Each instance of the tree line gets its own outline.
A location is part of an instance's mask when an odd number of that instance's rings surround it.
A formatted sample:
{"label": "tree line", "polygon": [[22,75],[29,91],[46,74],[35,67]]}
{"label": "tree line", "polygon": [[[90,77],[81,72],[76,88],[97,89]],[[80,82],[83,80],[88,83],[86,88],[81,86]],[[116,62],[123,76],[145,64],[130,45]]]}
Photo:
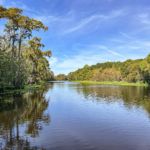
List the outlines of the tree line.
{"label": "tree line", "polygon": [[68,80],[77,80],[84,81],[82,80],[99,81],[118,81],[135,82],[139,82],[146,83],[150,84],[150,56],[149,54],[146,58],[142,59],[132,60],[130,59],[123,62],[111,62],[99,63],[95,65],[90,66],[86,65],[82,68],[68,74]]}
{"label": "tree line", "polygon": [[42,22],[30,17],[26,16],[23,15],[23,10],[18,8],[6,8],[2,6],[0,6],[0,17],[1,23],[6,22],[4,25],[4,31],[1,33],[0,38],[0,90],[4,90],[6,88],[22,88],[27,84],[33,84],[38,83],[42,81],[49,80],[53,79],[53,73],[50,69],[49,67],[49,63],[46,57],[51,57],[51,51],[49,50],[43,50],[44,46],[45,45],[41,43],[41,38],[39,37],[34,36],[33,31],[41,31],[39,30],[47,31],[48,29]]}

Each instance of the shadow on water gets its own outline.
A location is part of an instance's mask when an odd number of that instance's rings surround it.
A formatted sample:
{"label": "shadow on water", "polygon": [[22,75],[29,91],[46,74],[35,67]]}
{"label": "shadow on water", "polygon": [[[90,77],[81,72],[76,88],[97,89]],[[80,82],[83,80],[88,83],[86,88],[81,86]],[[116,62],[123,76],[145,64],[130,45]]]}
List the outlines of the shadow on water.
{"label": "shadow on water", "polygon": [[[1,97],[0,102],[0,149],[15,149],[19,150],[24,149],[38,149],[40,148],[31,146],[28,138],[32,137],[32,138],[40,136],[39,135],[40,130],[42,130],[43,126],[50,123],[50,117],[48,113],[44,113],[48,106],[50,104],[49,103],[45,98],[44,96],[47,90],[47,89],[52,88],[52,83],[51,86],[46,86],[40,89],[36,90],[31,90],[23,94],[15,94]],[[23,135],[21,134],[22,130],[24,131]],[[21,127],[24,125],[25,123],[25,127]],[[40,149],[45,149],[41,147]]]}

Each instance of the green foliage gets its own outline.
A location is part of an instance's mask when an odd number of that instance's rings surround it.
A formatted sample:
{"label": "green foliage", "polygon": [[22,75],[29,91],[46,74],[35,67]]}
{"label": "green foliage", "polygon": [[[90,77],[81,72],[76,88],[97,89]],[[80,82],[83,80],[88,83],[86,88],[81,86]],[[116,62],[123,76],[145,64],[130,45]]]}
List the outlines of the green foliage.
{"label": "green foliage", "polygon": [[5,88],[15,88],[17,86],[19,88],[20,88],[25,84],[26,78],[26,71],[25,66],[23,62],[23,60],[16,60],[13,58],[8,54],[7,54],[0,52],[0,88],[1,90]]}
{"label": "green foliage", "polygon": [[27,43],[29,43],[27,48],[26,46],[25,49],[23,52],[23,56],[25,59],[27,65],[28,63],[28,75],[29,73],[28,81],[26,82],[31,83],[35,83],[39,81],[51,79],[52,77],[51,73],[49,69],[49,63],[47,59],[45,58],[46,56],[49,57],[51,56],[51,51],[46,51],[42,52],[42,50],[40,48],[44,46],[41,42],[41,39],[36,37],[32,39]]}
{"label": "green foliage", "polygon": [[23,10],[16,8],[5,8],[1,6],[0,7],[0,19],[6,19],[7,21],[3,34],[3,35],[0,36],[0,90],[4,90],[6,88],[20,88],[24,87],[25,84],[32,83],[36,83],[40,82],[44,80],[49,80],[53,78],[54,74],[50,71],[48,59],[47,61],[46,57],[51,57],[51,51],[44,51],[41,49],[45,46],[41,43],[41,39],[37,37],[35,37],[30,40],[27,40],[33,36],[33,32],[34,30],[38,31],[42,28],[45,32],[48,29],[43,23],[27,16],[23,16],[22,14]]}
{"label": "green foliage", "polygon": [[67,76],[64,74],[60,74],[56,76],[55,75],[55,80],[62,81],[68,80]]}
{"label": "green foliage", "polygon": [[128,60],[124,62],[113,62],[99,63],[95,65],[89,66],[86,65],[86,66],[81,69],[78,69],[77,71],[69,73],[68,75],[68,79],[70,80],[91,81],[101,81],[99,82],[108,81],[118,81],[131,82],[135,83],[136,82],[141,82],[150,84],[150,55],[148,55],[145,59],[129,60]]}

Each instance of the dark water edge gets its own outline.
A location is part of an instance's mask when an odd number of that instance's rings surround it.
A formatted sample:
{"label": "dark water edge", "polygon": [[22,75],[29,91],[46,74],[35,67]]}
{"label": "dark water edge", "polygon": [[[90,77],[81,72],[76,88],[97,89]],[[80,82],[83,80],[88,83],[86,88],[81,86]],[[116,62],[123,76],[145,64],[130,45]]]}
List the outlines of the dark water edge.
{"label": "dark water edge", "polygon": [[29,91],[30,90],[36,90],[44,87],[49,83],[47,82],[42,82],[38,84],[30,84],[26,85],[22,88],[10,88],[0,89],[0,96],[12,95],[17,94],[22,94]]}
{"label": "dark water edge", "polygon": [[83,85],[71,82],[52,82],[40,88],[33,90],[29,90],[23,93],[3,95],[0,100],[0,149],[15,149],[19,150],[24,149],[39,149],[62,150],[136,150],[150,150],[150,87],[134,87],[102,85]]}

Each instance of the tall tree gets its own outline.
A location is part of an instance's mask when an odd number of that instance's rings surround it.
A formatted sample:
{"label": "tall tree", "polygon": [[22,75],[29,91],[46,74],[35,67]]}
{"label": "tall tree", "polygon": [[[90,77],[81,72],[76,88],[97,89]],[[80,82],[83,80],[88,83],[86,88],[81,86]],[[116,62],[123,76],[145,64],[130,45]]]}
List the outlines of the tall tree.
{"label": "tall tree", "polygon": [[29,41],[28,46],[28,47],[24,48],[27,50],[25,50],[23,55],[25,59],[27,64],[29,64],[30,68],[29,67],[29,72],[30,76],[28,80],[29,83],[35,83],[42,80],[47,80],[50,76],[49,62],[48,61],[45,57],[50,57],[51,55],[51,51],[49,50],[43,52],[41,49],[42,48],[45,46],[41,43],[41,39],[37,37],[35,37]]}

